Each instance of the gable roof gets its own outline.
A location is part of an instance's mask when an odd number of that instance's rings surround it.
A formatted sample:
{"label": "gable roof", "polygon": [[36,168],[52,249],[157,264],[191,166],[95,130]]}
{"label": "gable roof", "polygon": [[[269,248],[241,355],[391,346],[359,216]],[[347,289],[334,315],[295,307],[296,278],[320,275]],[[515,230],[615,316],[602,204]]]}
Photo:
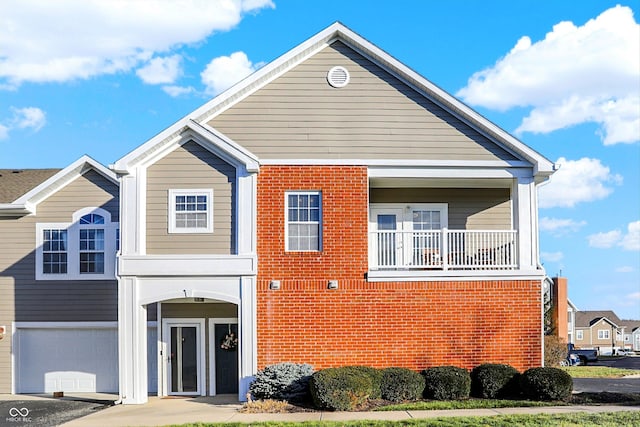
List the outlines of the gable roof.
{"label": "gable roof", "polygon": [[[27,172],[22,182],[22,188],[17,187],[12,191],[15,193],[20,193],[18,197],[7,203],[0,203],[0,215],[4,216],[23,215],[36,213],[36,205],[80,176],[91,170],[95,171],[114,183],[118,186],[119,183],[115,174],[98,162],[90,157],[85,155],[70,165],[63,169],[48,169],[52,172],[46,177],[47,173]],[[31,179],[26,179],[29,175]]]}
{"label": "gable roof", "polygon": [[576,311],[575,322],[576,327],[590,327],[602,319],[612,324],[616,327],[622,326],[621,321],[618,317],[613,311],[609,310],[602,311]]}
{"label": "gable roof", "polygon": [[538,181],[543,181],[555,171],[553,163],[446,92],[362,37],[340,23],[336,22],[254,73],[191,113],[122,158],[113,165],[114,170],[125,173],[131,165],[147,156],[148,152],[158,150],[172,143],[191,121],[202,124],[208,122],[213,118],[264,86],[295,66],[336,41],[340,41],[397,78],[425,97],[489,138],[499,146],[532,165],[534,174]]}
{"label": "gable roof", "polygon": [[625,332],[630,334],[634,332],[640,328],[640,321],[638,320],[621,320],[620,325],[625,327]]}
{"label": "gable roof", "polygon": [[34,188],[62,169],[0,169],[0,203],[10,203]]}

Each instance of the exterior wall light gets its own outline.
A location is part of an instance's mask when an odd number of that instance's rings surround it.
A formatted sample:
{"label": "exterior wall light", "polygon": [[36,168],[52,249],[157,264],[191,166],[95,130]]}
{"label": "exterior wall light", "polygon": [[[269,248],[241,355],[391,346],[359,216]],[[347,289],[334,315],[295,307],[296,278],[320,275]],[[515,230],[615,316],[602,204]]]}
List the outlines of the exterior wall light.
{"label": "exterior wall light", "polygon": [[330,280],[328,283],[328,289],[338,289],[338,281],[336,280]]}
{"label": "exterior wall light", "polygon": [[278,280],[271,280],[269,285],[269,289],[272,290],[279,290],[281,287],[281,282]]}

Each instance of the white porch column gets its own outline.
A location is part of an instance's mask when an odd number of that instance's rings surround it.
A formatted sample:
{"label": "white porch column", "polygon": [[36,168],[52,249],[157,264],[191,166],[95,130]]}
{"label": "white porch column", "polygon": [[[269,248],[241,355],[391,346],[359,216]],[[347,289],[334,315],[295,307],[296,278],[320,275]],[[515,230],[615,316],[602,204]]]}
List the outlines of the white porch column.
{"label": "white porch column", "polygon": [[254,379],[257,369],[257,348],[256,325],[256,281],[254,276],[241,277],[240,290],[239,318],[240,350],[241,355],[240,366],[239,401],[246,401],[246,397],[250,384]]}
{"label": "white porch column", "polygon": [[119,351],[119,390],[120,398],[123,404],[142,404],[148,402],[147,363],[147,318],[146,307],[141,306],[138,302],[137,284],[135,278],[120,278],[118,285],[118,329]]}
{"label": "white porch column", "polygon": [[525,270],[533,270],[537,269],[538,260],[537,209],[537,200],[535,183],[533,177],[519,177],[514,180],[512,189],[514,225],[518,231],[518,251],[519,255],[520,269]]}

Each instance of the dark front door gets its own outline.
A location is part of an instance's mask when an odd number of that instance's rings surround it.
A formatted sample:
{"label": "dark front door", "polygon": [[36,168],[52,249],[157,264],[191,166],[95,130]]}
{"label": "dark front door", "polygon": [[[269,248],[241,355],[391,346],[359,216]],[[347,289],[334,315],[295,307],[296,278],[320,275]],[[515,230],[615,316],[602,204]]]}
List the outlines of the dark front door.
{"label": "dark front door", "polygon": [[238,384],[239,380],[238,369],[239,348],[238,333],[238,324],[215,324],[215,368],[216,394],[227,394],[238,393]]}

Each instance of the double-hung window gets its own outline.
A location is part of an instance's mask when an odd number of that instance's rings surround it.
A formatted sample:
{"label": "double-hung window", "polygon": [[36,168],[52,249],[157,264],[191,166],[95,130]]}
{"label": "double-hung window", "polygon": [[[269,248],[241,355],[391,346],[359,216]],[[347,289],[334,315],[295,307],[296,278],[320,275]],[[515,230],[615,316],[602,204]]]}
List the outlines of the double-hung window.
{"label": "double-hung window", "polygon": [[104,227],[105,221],[103,216],[96,214],[88,214],[80,217],[79,228],[79,258],[80,274],[104,274],[104,269],[105,231]]}
{"label": "double-hung window", "polygon": [[602,340],[603,339],[609,339],[610,337],[609,332],[611,331],[607,330],[598,330],[598,339]]}
{"label": "double-hung window", "polygon": [[322,231],[322,220],[321,193],[316,191],[312,192],[304,191],[298,192],[287,192],[285,195],[285,216],[286,220],[285,231],[286,251],[320,251],[322,242],[321,229]]}
{"label": "double-hung window", "polygon": [[213,189],[184,190],[173,189],[169,191],[169,233],[213,233],[213,214],[212,210],[213,200]]}
{"label": "double-hung window", "polygon": [[67,274],[68,256],[67,233],[67,229],[44,229],[42,232],[42,269],[44,274]]}

